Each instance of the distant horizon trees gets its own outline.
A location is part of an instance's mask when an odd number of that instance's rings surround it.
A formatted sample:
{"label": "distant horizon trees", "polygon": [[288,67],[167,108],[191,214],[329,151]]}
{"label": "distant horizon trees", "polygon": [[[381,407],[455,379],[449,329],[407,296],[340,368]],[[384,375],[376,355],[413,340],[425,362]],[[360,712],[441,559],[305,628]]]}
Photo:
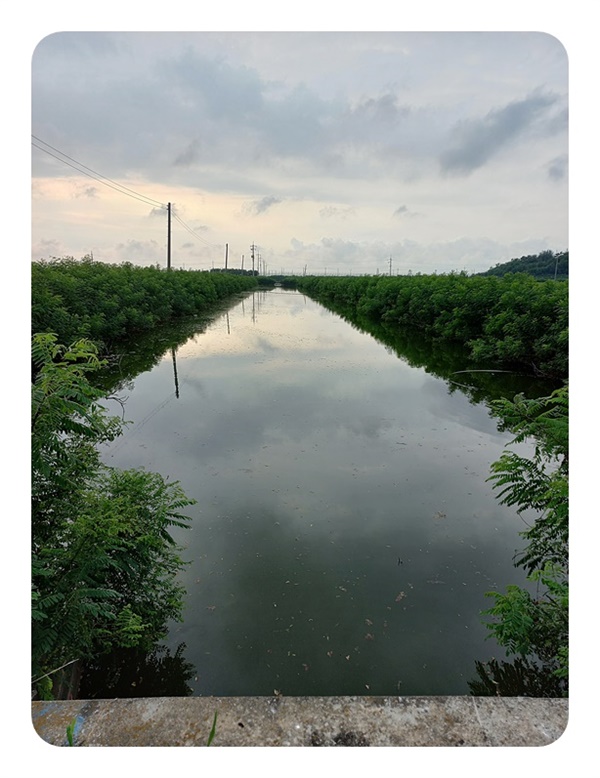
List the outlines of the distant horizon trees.
{"label": "distant horizon trees", "polygon": [[503,276],[510,273],[527,273],[537,278],[543,279],[564,280],[568,278],[569,251],[555,252],[548,250],[535,255],[527,255],[512,259],[503,263],[498,263],[493,267],[481,273],[474,275],[487,276]]}

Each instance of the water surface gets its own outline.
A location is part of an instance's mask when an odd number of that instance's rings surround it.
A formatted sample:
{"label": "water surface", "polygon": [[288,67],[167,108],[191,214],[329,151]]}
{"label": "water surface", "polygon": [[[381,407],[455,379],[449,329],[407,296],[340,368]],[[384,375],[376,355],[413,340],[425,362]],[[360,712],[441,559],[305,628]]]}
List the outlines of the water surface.
{"label": "water surface", "polygon": [[499,432],[486,404],[398,356],[389,348],[296,291],[277,290],[250,294],[176,349],[168,349],[157,363],[128,384],[125,417],[133,423],[123,437],[104,450],[105,462],[118,467],[146,467],[178,481],[197,504],[187,511],[193,518],[191,530],[176,532],[189,564],[181,577],[188,593],[183,623],[172,625],[167,644],[173,652],[184,642],[186,658],[196,670],[189,683],[194,695],[311,695],[468,694],[476,660],[504,657],[504,651],[488,638],[479,613],[492,603],[484,594],[524,580],[512,561],[524,524],[512,510],[499,505],[487,480],[491,463],[499,457],[510,436]]}

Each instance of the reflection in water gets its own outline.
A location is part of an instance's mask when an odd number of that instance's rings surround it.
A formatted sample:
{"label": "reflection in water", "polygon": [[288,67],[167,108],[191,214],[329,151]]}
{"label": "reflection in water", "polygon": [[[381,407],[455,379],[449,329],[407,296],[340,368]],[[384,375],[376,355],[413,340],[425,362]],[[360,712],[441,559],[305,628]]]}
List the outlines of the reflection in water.
{"label": "reflection in water", "polygon": [[149,653],[135,649],[123,649],[99,658],[92,663],[88,663],[84,669],[78,694],[80,699],[110,698],[157,697],[190,696],[193,692],[188,683],[194,676],[196,671],[193,665],[184,658],[185,644],[179,644],[172,653],[166,646],[159,646]]}
{"label": "reflection in water", "polygon": [[565,696],[565,683],[558,678],[550,671],[543,668],[530,659],[518,657],[509,662],[492,659],[485,663],[476,661],[475,665],[478,679],[469,681],[469,686],[472,696],[523,696],[541,698],[560,698]]}
{"label": "reflection in water", "polygon": [[[502,394],[507,376],[480,375],[464,390],[446,380],[454,371],[468,368],[461,355],[388,331],[383,343],[295,291],[254,292],[196,334],[178,338],[173,330],[166,350],[136,377],[126,404],[126,417],[133,422],[123,438],[102,450],[106,463],[119,467],[144,467],[180,481],[187,495],[195,499],[192,531],[174,533],[190,563],[181,578],[189,593],[183,623],[172,625],[168,643],[171,650],[185,640],[189,660],[197,670],[191,693],[207,695],[271,695],[276,688],[286,695],[391,694],[468,694],[474,659],[500,651],[481,622],[480,612],[488,606],[484,592],[514,583],[527,586],[511,562],[523,523],[511,510],[498,504],[487,479],[491,462],[497,460],[510,436],[500,431],[484,400]],[[179,403],[173,403],[173,373],[167,351],[177,349]],[[122,374],[130,379],[136,373],[135,354],[122,357]],[[509,391],[532,390],[512,376]]]}
{"label": "reflection in water", "polygon": [[171,348],[172,359],[173,363],[174,378],[175,386],[175,394],[178,399],[179,397],[179,387],[177,371],[176,354],[176,348]]}

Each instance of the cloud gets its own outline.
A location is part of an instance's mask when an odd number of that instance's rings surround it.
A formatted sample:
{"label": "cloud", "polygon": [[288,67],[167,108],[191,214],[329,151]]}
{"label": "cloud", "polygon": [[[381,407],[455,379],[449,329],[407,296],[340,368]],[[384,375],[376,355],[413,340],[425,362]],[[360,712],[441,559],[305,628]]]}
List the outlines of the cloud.
{"label": "cloud", "polygon": [[454,240],[423,243],[408,239],[391,242],[379,240],[371,241],[355,241],[324,237],[318,242],[307,244],[294,237],[290,242],[290,249],[280,253],[281,264],[293,266],[297,269],[306,265],[308,274],[365,273],[388,272],[390,255],[393,261],[392,268],[393,274],[444,272],[465,270],[470,273],[485,271],[496,264],[519,256],[538,253],[552,248],[545,239],[535,239],[511,243],[503,243],[492,239],[462,237]]}
{"label": "cloud", "polygon": [[265,196],[263,198],[244,204],[244,212],[251,215],[259,215],[266,212],[273,206],[282,202],[281,200],[273,196]]}
{"label": "cloud", "polygon": [[176,156],[173,163],[175,166],[188,167],[201,159],[201,145],[198,139],[195,139],[189,143],[183,151]]}
{"label": "cloud", "polygon": [[338,207],[340,206],[325,206],[319,210],[319,215],[322,217],[327,219],[332,218],[338,218],[344,220],[355,214],[355,209],[350,206]]}
{"label": "cloud", "polygon": [[555,181],[561,181],[568,175],[568,157],[566,154],[555,158],[548,163],[547,168],[549,178]]}
{"label": "cloud", "polygon": [[420,216],[419,212],[412,211],[405,205],[400,205],[393,213],[393,217],[401,219],[402,218],[411,218]]}
{"label": "cloud", "polygon": [[453,144],[440,156],[440,162],[443,173],[468,174],[481,167],[499,151],[518,139],[534,126],[547,111],[558,99],[557,95],[537,92],[522,100],[511,102],[502,108],[490,111],[484,118],[464,120],[456,125],[453,132]]}
{"label": "cloud", "polygon": [[78,192],[74,193],[73,196],[75,198],[94,198],[98,196],[98,188],[94,186],[89,186],[85,187],[81,187]]}
{"label": "cloud", "polygon": [[147,265],[156,263],[161,264],[165,264],[165,251],[164,247],[159,245],[157,241],[151,240],[145,241],[133,240],[129,240],[125,243],[120,243],[115,246],[115,256],[119,262],[131,262],[135,264]]}
{"label": "cloud", "polygon": [[[443,262],[434,246],[447,246],[463,236],[491,239],[495,252],[491,265],[504,259],[504,246],[531,239],[548,241],[540,248],[566,248],[568,62],[562,46],[552,36],[526,33],[112,33],[57,33],[41,41],[32,60],[32,131],[46,143],[105,177],[145,192],[154,202],[124,208],[97,183],[85,190],[86,181],[38,147],[33,152],[33,245],[56,238],[68,255],[79,256],[93,246],[98,255],[117,261],[134,246],[113,248],[127,238],[164,242],[164,210],[151,205],[178,201],[182,218],[195,230],[207,230],[213,245],[198,246],[197,268],[210,267],[217,243],[242,252],[256,239],[267,263],[299,242],[299,266],[344,267],[353,262],[357,272],[376,268],[392,254],[396,268],[398,235],[414,242],[414,272],[427,245],[432,268],[463,267],[455,250]],[[175,235],[190,240],[182,225],[174,223]],[[99,200],[91,199],[97,185]]]}

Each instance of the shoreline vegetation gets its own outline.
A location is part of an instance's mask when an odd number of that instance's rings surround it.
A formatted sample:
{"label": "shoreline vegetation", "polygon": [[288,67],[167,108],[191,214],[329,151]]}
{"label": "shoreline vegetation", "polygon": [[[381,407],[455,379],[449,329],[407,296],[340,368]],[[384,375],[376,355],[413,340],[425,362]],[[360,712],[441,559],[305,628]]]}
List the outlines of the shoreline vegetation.
{"label": "shoreline vegetation", "polygon": [[[221,300],[276,281],[238,273],[164,270],[155,266],[107,265],[88,258],[33,262],[32,269],[32,684],[36,697],[46,699],[56,693],[56,668],[94,662],[123,648],[151,652],[165,633],[167,620],[180,618],[183,594],[175,579],[183,564],[168,528],[190,526],[185,510],[192,504],[177,483],[141,470],[121,471],[102,465],[96,446],[123,433],[124,421],[107,415],[100,401],[107,392],[92,385],[114,345],[133,334],[147,332],[162,323],[207,313]],[[297,277],[280,280],[332,309],[342,309],[348,320],[381,322],[393,330],[413,329],[438,342],[465,346],[473,363],[484,369],[520,369],[565,384],[547,397],[530,401],[520,396],[495,401],[494,411],[518,441],[526,438],[535,441],[535,457],[526,461],[509,450],[492,467],[491,478],[501,500],[519,511],[533,508],[539,518],[522,535],[528,545],[517,562],[539,586],[535,597],[517,587],[489,594],[496,603],[484,613],[491,633],[515,661],[476,663],[480,681],[472,685],[472,693],[560,696],[568,694],[568,281],[539,280],[525,273],[469,276],[453,272],[447,275],[328,277]]]}
{"label": "shoreline vegetation", "polygon": [[410,328],[440,342],[459,343],[467,347],[471,360],[482,367],[525,369],[533,374],[566,380],[568,373],[568,281],[539,280],[525,273],[496,276],[468,276],[462,272],[445,275],[330,277],[307,277],[295,279],[297,288],[325,306],[342,306],[355,317],[378,321],[396,328]]}

